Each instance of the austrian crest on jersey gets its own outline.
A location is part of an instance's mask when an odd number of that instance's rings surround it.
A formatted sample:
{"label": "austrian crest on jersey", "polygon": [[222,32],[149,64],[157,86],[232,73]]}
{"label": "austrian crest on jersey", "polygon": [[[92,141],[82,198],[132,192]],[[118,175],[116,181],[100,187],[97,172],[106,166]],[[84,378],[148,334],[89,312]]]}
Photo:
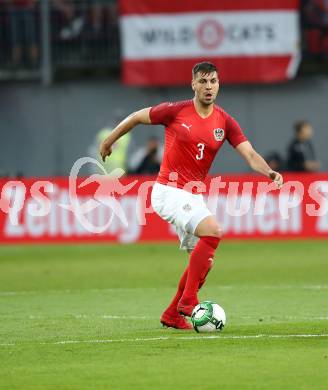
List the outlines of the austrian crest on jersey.
{"label": "austrian crest on jersey", "polygon": [[221,141],[223,140],[225,136],[225,132],[224,129],[220,128],[217,128],[213,130],[215,140],[217,141]]}

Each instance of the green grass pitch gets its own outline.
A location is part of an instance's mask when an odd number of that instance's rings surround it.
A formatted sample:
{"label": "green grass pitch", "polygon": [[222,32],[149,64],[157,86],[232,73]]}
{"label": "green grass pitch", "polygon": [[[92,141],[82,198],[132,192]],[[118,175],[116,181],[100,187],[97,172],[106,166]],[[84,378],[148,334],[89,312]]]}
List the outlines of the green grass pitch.
{"label": "green grass pitch", "polygon": [[223,241],[219,248],[214,268],[209,275],[207,283],[201,291],[200,298],[215,300],[223,306],[227,314],[227,325],[221,334],[200,335],[195,332],[161,328],[158,318],[174,293],[179,276],[187,263],[187,255],[177,249],[177,244],[47,246],[0,246],[0,390],[87,389],[203,389],[328,389],[328,244],[323,241],[265,241],[259,242]]}

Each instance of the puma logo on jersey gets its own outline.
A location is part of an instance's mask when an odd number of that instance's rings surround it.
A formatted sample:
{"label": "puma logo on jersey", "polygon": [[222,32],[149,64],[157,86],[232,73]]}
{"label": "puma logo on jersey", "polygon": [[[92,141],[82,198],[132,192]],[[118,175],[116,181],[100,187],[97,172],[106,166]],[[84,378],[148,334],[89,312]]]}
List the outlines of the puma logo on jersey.
{"label": "puma logo on jersey", "polygon": [[193,126],[191,125],[188,126],[187,124],[183,123],[182,122],[181,126],[184,127],[189,131],[191,130],[189,129]]}

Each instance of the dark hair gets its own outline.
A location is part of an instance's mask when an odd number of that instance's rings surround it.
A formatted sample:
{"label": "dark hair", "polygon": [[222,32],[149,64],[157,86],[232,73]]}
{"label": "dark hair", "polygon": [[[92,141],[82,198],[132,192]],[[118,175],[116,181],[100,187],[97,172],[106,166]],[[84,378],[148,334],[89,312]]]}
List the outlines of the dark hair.
{"label": "dark hair", "polygon": [[297,121],[294,125],[294,127],[296,134],[299,134],[300,132],[303,128],[304,127],[310,125],[310,122],[306,120],[299,120],[301,121]]}
{"label": "dark hair", "polygon": [[195,64],[192,70],[192,77],[194,78],[198,72],[202,73],[203,74],[209,74],[213,72],[218,72],[217,68],[213,63],[209,62],[203,62]]}

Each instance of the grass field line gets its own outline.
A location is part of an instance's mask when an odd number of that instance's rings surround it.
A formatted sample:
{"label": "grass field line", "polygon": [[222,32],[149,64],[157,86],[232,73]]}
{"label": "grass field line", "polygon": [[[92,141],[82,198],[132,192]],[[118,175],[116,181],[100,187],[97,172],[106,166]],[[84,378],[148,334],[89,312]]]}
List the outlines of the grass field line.
{"label": "grass field line", "polygon": [[28,343],[1,343],[0,347],[35,345],[56,345],[79,344],[98,344],[121,343],[163,341],[168,341],[183,340],[187,341],[210,340],[242,340],[265,339],[282,339],[305,338],[328,338],[328,334],[260,334],[255,335],[234,335],[226,336],[222,335],[192,336],[166,336],[138,338],[109,339],[74,340],[66,340],[50,342]]}
{"label": "grass field line", "polygon": [[[67,316],[76,319],[88,319],[123,320],[157,320],[159,316],[139,315],[122,315],[100,314],[67,314]],[[266,320],[303,320],[311,320],[326,321],[328,320],[328,316],[317,316],[309,314],[310,315],[306,315],[296,316],[298,315],[290,316],[265,316],[265,315],[259,317]],[[37,320],[45,320],[51,318],[56,318],[56,317],[37,315],[29,315],[28,317],[24,317],[24,319]],[[258,320],[259,316],[239,315],[229,317],[232,319],[243,319]]]}
{"label": "grass field line", "polygon": [[[158,291],[158,288],[149,288],[145,287],[135,288],[124,288],[118,287],[120,288],[89,289],[74,289],[52,290],[33,290],[11,291],[0,291],[0,296],[9,296],[24,295],[43,294],[47,293],[52,294],[69,294],[73,293],[94,292],[96,293],[101,292],[109,292],[145,290],[153,290]],[[248,289],[267,290],[278,290],[291,289],[314,290],[328,290],[328,284],[310,285],[280,285],[232,285],[210,286],[211,288],[220,289],[240,289],[244,288]]]}
{"label": "grass field line", "polygon": [[[106,314],[102,315],[92,314],[70,314],[66,315],[75,319],[94,319],[98,318],[103,319],[111,319],[128,320],[132,319],[139,320],[150,320],[159,318],[154,316],[138,315],[112,315]],[[30,315],[29,314],[28,319],[34,320],[45,319],[53,318],[54,317],[46,316],[34,315]]]}

